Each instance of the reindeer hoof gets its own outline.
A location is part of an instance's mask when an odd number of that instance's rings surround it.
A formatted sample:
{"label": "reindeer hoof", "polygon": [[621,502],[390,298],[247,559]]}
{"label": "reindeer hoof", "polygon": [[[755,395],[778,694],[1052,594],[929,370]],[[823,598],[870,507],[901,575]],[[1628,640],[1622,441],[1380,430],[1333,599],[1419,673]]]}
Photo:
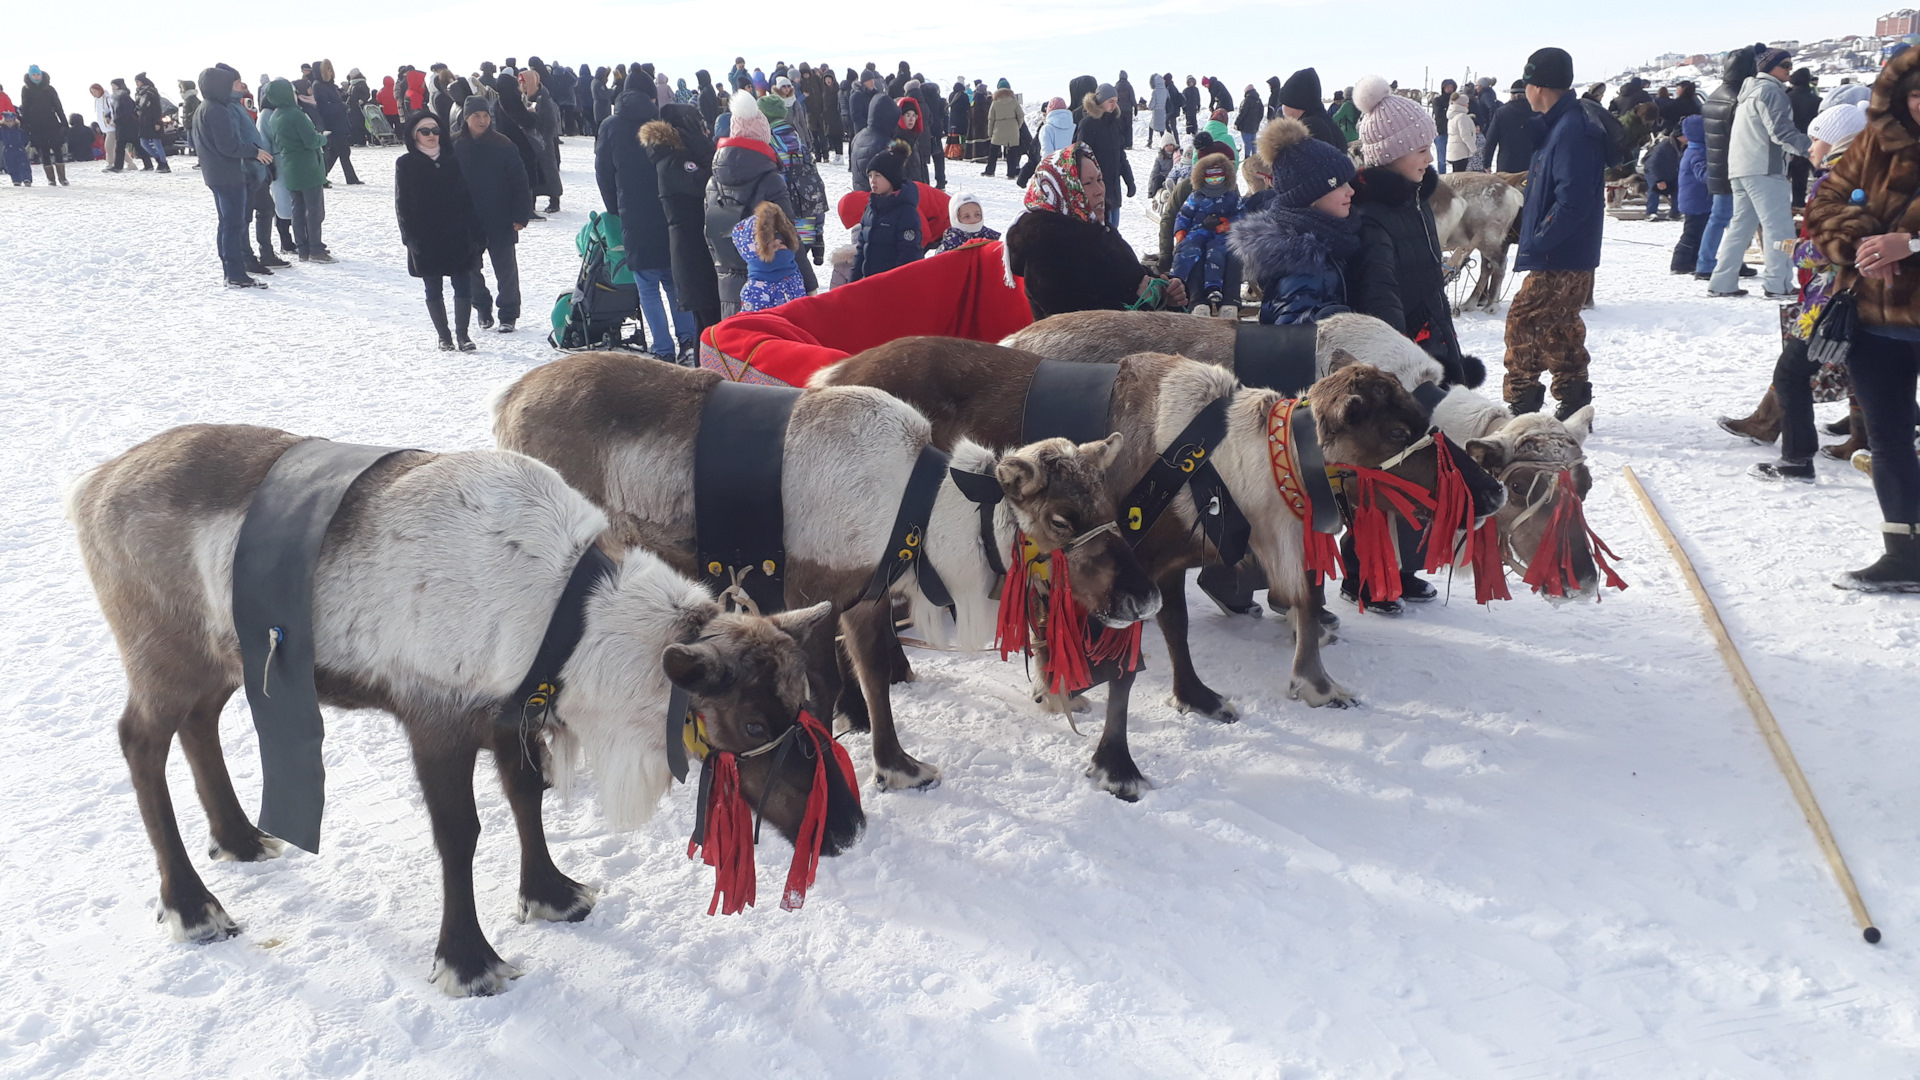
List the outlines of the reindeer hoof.
{"label": "reindeer hoof", "polygon": [[496,956],[479,964],[471,974],[462,974],[459,965],[443,956],[436,956],[429,980],[450,997],[490,996],[503,992],[507,987],[508,981],[522,977],[524,972]]}
{"label": "reindeer hoof", "polygon": [[[561,876],[556,881],[540,885],[523,884],[521,893],[516,902],[516,919],[523,924],[536,919],[558,922],[578,922],[584,920],[592,910],[598,895],[595,889]],[[536,891],[540,896],[528,895]]]}
{"label": "reindeer hoof", "polygon": [[884,791],[930,790],[941,783],[941,775],[937,767],[906,757],[907,768],[896,768],[875,763],[874,774],[875,786]]}
{"label": "reindeer hoof", "polygon": [[1192,713],[1222,723],[1234,723],[1239,719],[1237,708],[1231,701],[1202,686],[1205,695],[1194,695],[1194,701],[1183,701],[1176,695],[1168,697],[1166,704],[1181,713]]}
{"label": "reindeer hoof", "polygon": [[186,943],[204,944],[227,939],[239,933],[239,927],[225,911],[218,901],[210,897],[195,910],[183,911],[163,905],[158,920],[166,925],[173,941]]}
{"label": "reindeer hoof", "polygon": [[1090,766],[1085,775],[1094,779],[1098,787],[1123,801],[1131,803],[1138,802],[1144,792],[1152,789],[1155,785],[1137,770],[1129,761],[1126,768],[1111,771],[1097,764]]}
{"label": "reindeer hoof", "polygon": [[852,733],[859,733],[870,732],[871,728],[870,722],[866,719],[853,717],[843,712],[837,712],[834,717],[834,732],[836,736]]}
{"label": "reindeer hoof", "polygon": [[1297,700],[1302,700],[1312,707],[1346,708],[1357,703],[1353,694],[1330,679],[1318,683],[1302,678],[1294,678],[1289,689],[1289,696]]}
{"label": "reindeer hoof", "polygon": [[208,851],[209,858],[215,861],[255,862],[278,858],[285,850],[285,842],[255,829],[253,837],[229,849],[216,840],[210,841]]}

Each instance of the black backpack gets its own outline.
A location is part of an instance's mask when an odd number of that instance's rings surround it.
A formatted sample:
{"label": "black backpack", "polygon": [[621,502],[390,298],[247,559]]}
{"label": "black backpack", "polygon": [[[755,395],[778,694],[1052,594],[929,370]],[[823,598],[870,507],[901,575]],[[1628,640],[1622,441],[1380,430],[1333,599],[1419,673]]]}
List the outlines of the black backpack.
{"label": "black backpack", "polygon": [[1627,160],[1627,136],[1624,127],[1616,117],[1598,102],[1582,97],[1580,102],[1586,114],[1597,122],[1605,136],[1603,148],[1605,166],[1612,169],[1621,165]]}

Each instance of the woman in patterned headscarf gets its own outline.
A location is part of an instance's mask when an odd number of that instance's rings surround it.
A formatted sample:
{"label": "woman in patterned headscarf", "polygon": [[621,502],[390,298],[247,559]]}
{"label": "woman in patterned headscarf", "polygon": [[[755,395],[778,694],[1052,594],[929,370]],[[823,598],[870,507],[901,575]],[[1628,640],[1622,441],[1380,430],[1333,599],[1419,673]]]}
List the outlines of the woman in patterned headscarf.
{"label": "woman in patterned headscarf", "polygon": [[1007,231],[1005,242],[1009,273],[1025,279],[1025,288],[1035,319],[1080,310],[1183,310],[1187,299],[1180,283],[1151,274],[1120,235],[1105,224],[1106,198],[1105,180],[1090,146],[1080,142],[1045,159],[1037,166],[1028,188],[1024,212]]}

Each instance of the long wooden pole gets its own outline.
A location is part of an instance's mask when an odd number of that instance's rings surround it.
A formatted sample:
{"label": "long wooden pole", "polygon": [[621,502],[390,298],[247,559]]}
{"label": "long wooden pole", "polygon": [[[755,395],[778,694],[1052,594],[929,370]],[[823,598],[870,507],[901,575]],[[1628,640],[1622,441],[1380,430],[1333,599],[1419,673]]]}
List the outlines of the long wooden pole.
{"label": "long wooden pole", "polygon": [[1718,649],[1805,817],[1838,882],[1868,943],[1879,943],[1882,934],[1873,923],[1827,821],[1792,750],[1698,576],[1693,564],[1631,468],[1623,466],[1623,473],[1681,569],[1717,643]]}

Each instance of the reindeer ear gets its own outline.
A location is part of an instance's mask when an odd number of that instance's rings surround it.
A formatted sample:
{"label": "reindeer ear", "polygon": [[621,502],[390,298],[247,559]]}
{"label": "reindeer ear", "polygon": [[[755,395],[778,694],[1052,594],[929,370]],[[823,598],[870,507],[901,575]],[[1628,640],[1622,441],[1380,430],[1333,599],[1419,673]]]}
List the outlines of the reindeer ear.
{"label": "reindeer ear", "polygon": [[1590,404],[1580,408],[1565,421],[1564,425],[1577,445],[1584,446],[1585,439],[1590,435],[1594,412],[1594,407]]}
{"label": "reindeer ear", "polygon": [[1468,439],[1463,448],[1471,459],[1484,470],[1491,472],[1505,466],[1510,458],[1507,443],[1493,439]]}
{"label": "reindeer ear", "polygon": [[1124,436],[1122,432],[1116,431],[1101,441],[1082,444],[1077,448],[1080,454],[1090,459],[1094,466],[1103,471],[1110,467],[1117,457],[1124,443]]}
{"label": "reindeer ear", "polygon": [[1006,494],[1014,500],[1025,501],[1045,489],[1046,479],[1038,463],[1023,455],[1013,454],[1002,459],[996,467],[995,474]]}
{"label": "reindeer ear", "polygon": [[770,622],[805,648],[810,644],[814,636],[824,631],[831,634],[835,621],[833,617],[833,604],[827,600],[809,607],[781,613],[768,618]]}
{"label": "reindeer ear", "polygon": [[696,694],[703,694],[719,689],[722,681],[719,659],[715,649],[706,645],[688,645],[676,643],[667,646],[662,655],[663,669],[669,680],[676,686]]}

